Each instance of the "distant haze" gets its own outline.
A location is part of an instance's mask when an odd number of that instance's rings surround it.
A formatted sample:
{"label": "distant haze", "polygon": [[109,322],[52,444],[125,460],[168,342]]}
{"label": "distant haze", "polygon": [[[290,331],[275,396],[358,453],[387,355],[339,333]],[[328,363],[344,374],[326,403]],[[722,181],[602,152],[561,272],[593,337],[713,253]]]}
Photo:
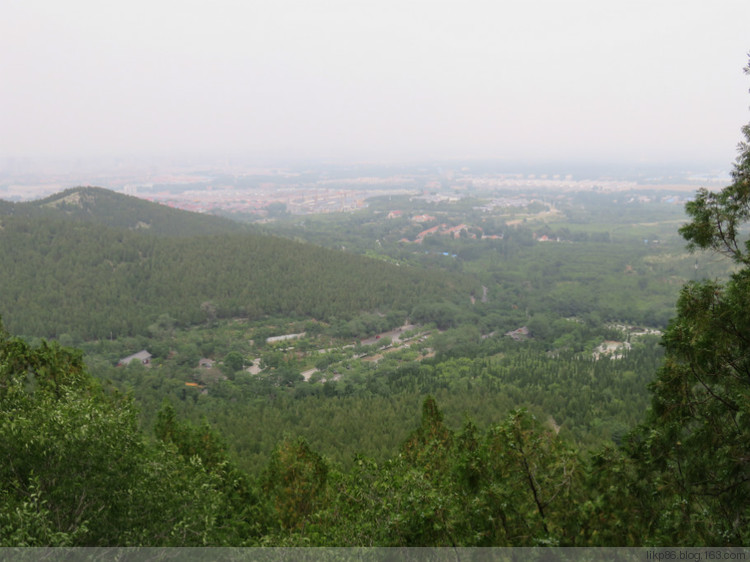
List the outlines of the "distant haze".
{"label": "distant haze", "polygon": [[598,160],[655,163],[664,161],[732,163],[741,126],[750,120],[750,79],[742,74],[750,47],[750,0],[489,0],[422,1],[408,0],[132,0],[117,2],[94,0],[3,0],[0,24],[0,158],[120,156],[191,153],[335,159],[493,158],[535,160]]}

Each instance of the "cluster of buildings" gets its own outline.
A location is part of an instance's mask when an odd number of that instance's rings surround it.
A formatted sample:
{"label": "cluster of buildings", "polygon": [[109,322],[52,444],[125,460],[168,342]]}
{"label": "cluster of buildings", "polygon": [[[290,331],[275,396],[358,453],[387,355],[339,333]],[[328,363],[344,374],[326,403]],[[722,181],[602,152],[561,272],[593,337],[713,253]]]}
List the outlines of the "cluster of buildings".
{"label": "cluster of buildings", "polygon": [[279,187],[274,184],[264,184],[251,189],[205,187],[204,189],[191,189],[176,194],[172,192],[157,192],[144,195],[143,198],[179,209],[202,213],[220,210],[229,213],[253,214],[263,217],[268,215],[268,206],[274,204],[283,204],[287,212],[293,214],[305,214],[353,211],[364,207],[366,198],[372,195],[368,192],[342,189],[306,189],[287,187]]}

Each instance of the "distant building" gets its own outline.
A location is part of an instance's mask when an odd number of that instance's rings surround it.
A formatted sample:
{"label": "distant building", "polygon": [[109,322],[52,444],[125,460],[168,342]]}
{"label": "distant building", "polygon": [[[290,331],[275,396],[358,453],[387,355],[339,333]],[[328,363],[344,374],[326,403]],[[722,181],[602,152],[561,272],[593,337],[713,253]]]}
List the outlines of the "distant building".
{"label": "distant building", "polygon": [[415,242],[418,243],[422,243],[423,239],[428,235],[434,234],[438,232],[440,228],[440,226],[435,226],[430,228],[419,233],[416,238]]}
{"label": "distant building", "polygon": [[298,339],[302,338],[306,335],[306,331],[301,333],[293,334],[289,334],[278,336],[270,337],[266,338],[266,343],[274,343],[294,339]]}
{"label": "distant building", "polygon": [[461,224],[450,228],[444,228],[443,233],[450,235],[455,239],[460,238],[462,231],[466,231],[470,238],[476,239],[476,235],[468,233],[468,226],[465,224]]}
{"label": "distant building", "polygon": [[134,360],[139,362],[144,365],[150,365],[151,360],[152,356],[147,350],[143,350],[130,356],[124,358],[119,361],[117,365],[120,366],[124,366],[129,364]]}
{"label": "distant building", "polygon": [[412,222],[421,223],[428,222],[436,220],[436,217],[430,215],[424,214],[420,215],[417,215],[411,218]]}
{"label": "distant building", "polygon": [[529,337],[529,329],[525,326],[517,329],[509,332],[505,333],[505,336],[511,337],[514,341],[523,341]]}

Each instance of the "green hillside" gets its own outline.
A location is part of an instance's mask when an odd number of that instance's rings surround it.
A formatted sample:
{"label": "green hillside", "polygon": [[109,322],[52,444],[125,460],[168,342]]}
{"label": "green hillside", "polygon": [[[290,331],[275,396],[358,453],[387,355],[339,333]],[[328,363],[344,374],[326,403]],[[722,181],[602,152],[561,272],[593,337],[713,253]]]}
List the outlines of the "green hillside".
{"label": "green hillside", "polygon": [[[7,326],[17,333],[55,338],[67,333],[75,339],[91,339],[143,333],[159,314],[168,314],[185,326],[215,317],[244,316],[252,319],[277,315],[307,317],[329,320],[350,318],[363,311],[410,310],[419,303],[458,297],[456,287],[467,294],[461,299],[467,303],[471,284],[448,276],[438,275],[270,236],[248,232],[225,221],[163,207],[98,189],[82,188],[31,204],[11,205],[0,218],[0,312]],[[140,223],[150,224],[150,228],[133,228]]]}
{"label": "green hillside", "polygon": [[186,212],[101,188],[93,187],[79,187],[69,189],[40,200],[21,203],[0,202],[0,217],[7,216],[25,217],[35,219],[47,218],[66,219],[79,222],[88,222],[120,229],[126,229],[166,236],[190,236],[238,232],[247,229],[241,225],[231,220],[213,216]]}

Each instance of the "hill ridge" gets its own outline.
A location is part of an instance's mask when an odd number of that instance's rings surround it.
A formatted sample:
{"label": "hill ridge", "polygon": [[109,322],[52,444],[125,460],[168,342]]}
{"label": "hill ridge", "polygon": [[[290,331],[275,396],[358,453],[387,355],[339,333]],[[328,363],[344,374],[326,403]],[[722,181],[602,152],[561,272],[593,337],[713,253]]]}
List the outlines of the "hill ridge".
{"label": "hill ridge", "polygon": [[74,220],[99,223],[111,227],[147,231],[154,235],[173,236],[187,236],[236,232],[250,229],[249,227],[226,218],[176,209],[154,202],[100,187],[87,186],[69,188],[41,199],[19,203],[4,202],[0,207],[0,215],[33,216],[46,216],[69,220]]}
{"label": "hill ridge", "polygon": [[[350,319],[362,312],[399,310],[409,314],[419,303],[437,303],[458,298],[467,303],[472,284],[463,279],[460,283],[450,274],[395,266],[378,260],[264,234],[243,227],[224,229],[223,222],[193,222],[189,219],[214,218],[179,210],[165,215],[157,205],[146,201],[135,206],[154,213],[130,215],[127,197],[87,188],[88,192],[73,189],[31,204],[17,205],[15,211],[0,217],[0,313],[9,329],[20,334],[55,338],[67,333],[78,340],[146,334],[148,326],[161,314],[168,314],[182,325],[195,325],[207,321],[206,304],[210,302],[218,317],[247,317],[253,319],[271,316],[310,317],[331,321]],[[64,203],[78,192],[82,207]],[[149,228],[131,228],[139,220],[150,223]],[[115,199],[114,207],[100,204],[107,197]],[[85,201],[89,194],[95,199],[91,206]],[[55,208],[44,206],[59,201]]]}

